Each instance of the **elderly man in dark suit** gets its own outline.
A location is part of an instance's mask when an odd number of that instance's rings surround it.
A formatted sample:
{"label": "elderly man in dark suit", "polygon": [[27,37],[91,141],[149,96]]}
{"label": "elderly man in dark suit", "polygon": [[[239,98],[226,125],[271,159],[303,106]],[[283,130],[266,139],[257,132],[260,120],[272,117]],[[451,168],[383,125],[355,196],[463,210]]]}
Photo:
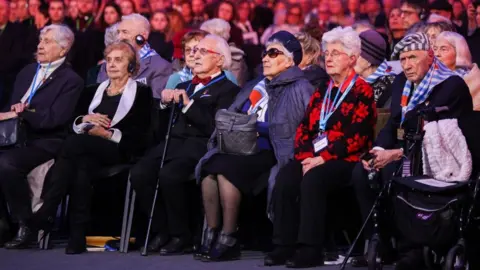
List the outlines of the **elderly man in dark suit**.
{"label": "elderly man in dark suit", "polygon": [[[132,15],[123,16],[118,28],[118,39],[129,42],[138,52],[140,59],[140,69],[138,73],[134,78],[137,81],[146,84],[153,90],[153,98],[160,99],[162,90],[164,89],[169,77],[173,72],[172,65],[158,54],[147,42],[150,31],[150,24],[146,18],[139,14],[130,14]],[[100,83],[107,79],[105,64],[103,64],[97,78],[97,82]]]}
{"label": "elderly man in dark suit", "polygon": [[165,161],[164,167],[160,169],[160,164],[164,145],[164,141],[152,149],[131,169],[131,182],[138,195],[141,211],[146,214],[150,214],[157,178],[160,185],[158,198],[153,218],[152,231],[154,236],[151,240],[148,248],[150,252],[159,251],[163,255],[181,254],[191,249],[192,243],[192,234],[189,227],[188,183],[194,183],[192,177],[196,164],[207,151],[207,142],[215,127],[214,117],[217,110],[229,107],[240,89],[226,77],[223,70],[231,64],[231,57],[229,47],[225,40],[215,35],[208,35],[196,46],[194,71],[196,75],[192,80],[179,84],[175,90],[169,89],[162,90],[162,107],[166,108],[166,104],[175,103],[180,105],[181,109],[177,114],[173,124],[169,149]]}
{"label": "elderly man in dark suit", "polygon": [[4,151],[0,156],[0,186],[10,209],[12,217],[19,223],[19,229],[16,236],[12,241],[5,244],[6,248],[12,249],[25,247],[29,241],[36,223],[32,214],[30,195],[30,189],[26,179],[27,174],[33,169],[49,160],[54,159],[63,142],[67,132],[67,126],[72,118],[75,106],[83,86],[83,81],[64,60],[74,41],[74,35],[68,27],[59,25],[51,25],[44,28],[41,32],[37,52],[37,63],[26,66],[17,76],[12,97],[10,110],[0,114],[0,120],[4,120],[19,117],[24,121],[26,134],[26,142],[18,147]]}
{"label": "elderly man in dark suit", "polygon": [[[405,148],[404,135],[408,133],[414,133],[417,128],[418,118],[416,113],[422,106],[441,107],[446,106],[449,110],[440,113],[439,118],[459,118],[473,111],[472,99],[468,87],[461,77],[452,72],[435,57],[426,35],[422,33],[413,33],[405,37],[395,46],[392,58],[399,58],[404,72],[396,77],[392,86],[392,96],[391,115],[386,125],[381,131],[376,140],[375,147],[369,152],[375,156],[375,160],[365,161],[357,165],[353,173],[353,180],[363,217],[366,218],[374,202],[376,194],[371,189],[367,174],[369,170],[374,169],[379,170],[383,181],[387,181],[396,171],[408,149]],[[418,252],[410,251],[396,264],[396,269],[420,269],[423,261],[422,250]],[[403,171],[408,174],[412,174],[414,170],[404,170],[408,168],[404,160]],[[369,228],[365,234],[367,238],[371,237],[373,228]]]}

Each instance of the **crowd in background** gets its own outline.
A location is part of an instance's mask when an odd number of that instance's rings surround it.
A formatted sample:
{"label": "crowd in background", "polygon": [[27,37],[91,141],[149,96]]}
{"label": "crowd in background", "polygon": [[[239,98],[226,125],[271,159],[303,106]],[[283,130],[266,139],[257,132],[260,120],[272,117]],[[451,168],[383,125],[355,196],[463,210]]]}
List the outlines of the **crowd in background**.
{"label": "crowd in background", "polygon": [[[30,143],[0,154],[0,187],[12,215],[20,227],[15,237],[4,245],[12,249],[25,247],[35,227],[40,228],[51,221],[50,217],[65,194],[70,196],[70,237],[66,254],[85,253],[87,226],[90,218],[92,173],[104,167],[136,160],[130,172],[130,182],[137,193],[140,214],[149,215],[157,181],[160,188],[148,251],[168,255],[188,253],[198,240],[193,224],[204,218],[189,212],[189,183],[193,174],[201,188],[206,223],[194,257],[203,261],[231,260],[240,258],[240,247],[237,234],[239,206],[244,194],[267,190],[267,211],[273,222],[274,251],[265,257],[265,264],[300,268],[323,265],[329,259],[322,251],[327,244],[327,196],[352,182],[352,174],[360,165],[356,183],[365,183],[361,155],[377,145],[375,169],[383,169],[403,158],[403,152],[390,136],[397,128],[417,126],[404,114],[428,99],[434,104],[451,105],[451,116],[457,118],[473,110],[480,110],[480,86],[478,82],[480,55],[480,3],[467,0],[292,0],[281,1],[144,0],[52,0],[45,2],[37,0],[0,1],[0,93],[1,121],[19,117],[26,120]],[[212,140],[217,134],[214,118],[219,109],[257,115],[259,153],[244,156],[219,154],[218,147]],[[42,196],[44,204],[40,209],[32,212],[27,183],[21,181],[37,166],[46,164],[50,170]],[[167,128],[149,108],[165,111],[170,103],[177,103],[179,108],[172,125],[171,150],[162,156],[165,141],[157,135]],[[391,119],[376,141],[377,109],[392,110]],[[364,217],[374,197],[359,184],[356,188]],[[408,256],[396,269],[411,269],[418,264]],[[356,258],[354,265],[366,265],[365,258]],[[0,223],[4,214],[0,195]],[[64,127],[71,127],[74,122],[68,137]]]}

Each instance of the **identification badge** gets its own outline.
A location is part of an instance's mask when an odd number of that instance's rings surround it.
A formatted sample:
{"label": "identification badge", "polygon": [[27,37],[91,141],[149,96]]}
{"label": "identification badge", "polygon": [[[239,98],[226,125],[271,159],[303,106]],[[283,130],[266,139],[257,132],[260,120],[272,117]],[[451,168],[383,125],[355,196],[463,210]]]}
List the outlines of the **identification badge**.
{"label": "identification badge", "polygon": [[319,134],[319,136],[315,139],[313,140],[313,144],[315,153],[318,153],[326,149],[328,145],[328,139],[326,134]]}
{"label": "identification badge", "polygon": [[397,130],[397,139],[400,140],[404,140],[404,136],[405,134],[404,129],[400,128],[398,129]]}

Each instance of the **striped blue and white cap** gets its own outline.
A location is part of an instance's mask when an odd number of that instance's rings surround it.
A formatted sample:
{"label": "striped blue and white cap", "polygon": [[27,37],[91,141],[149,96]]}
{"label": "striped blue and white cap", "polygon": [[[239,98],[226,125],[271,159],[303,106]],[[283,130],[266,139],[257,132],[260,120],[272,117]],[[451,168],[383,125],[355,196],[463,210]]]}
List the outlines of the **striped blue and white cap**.
{"label": "striped blue and white cap", "polygon": [[410,51],[421,50],[427,51],[430,50],[430,45],[428,37],[424,33],[420,33],[416,32],[418,33],[413,33],[406,36],[398,43],[396,45],[391,56],[392,60],[398,60],[399,58],[400,53],[406,52]]}

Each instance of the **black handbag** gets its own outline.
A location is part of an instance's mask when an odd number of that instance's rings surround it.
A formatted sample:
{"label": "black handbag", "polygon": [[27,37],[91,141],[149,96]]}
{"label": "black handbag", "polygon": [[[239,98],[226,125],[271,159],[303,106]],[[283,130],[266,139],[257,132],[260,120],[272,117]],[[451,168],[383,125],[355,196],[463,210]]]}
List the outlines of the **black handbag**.
{"label": "black handbag", "polygon": [[0,148],[6,148],[16,146],[22,146],[25,142],[25,132],[22,120],[17,117],[9,119],[0,121]]}
{"label": "black handbag", "polygon": [[257,131],[256,127],[257,123],[257,114],[251,114],[249,115],[230,111],[223,109],[217,111],[215,118],[217,133],[217,140],[219,152],[228,154],[245,155],[252,155],[258,152],[257,141]]}

